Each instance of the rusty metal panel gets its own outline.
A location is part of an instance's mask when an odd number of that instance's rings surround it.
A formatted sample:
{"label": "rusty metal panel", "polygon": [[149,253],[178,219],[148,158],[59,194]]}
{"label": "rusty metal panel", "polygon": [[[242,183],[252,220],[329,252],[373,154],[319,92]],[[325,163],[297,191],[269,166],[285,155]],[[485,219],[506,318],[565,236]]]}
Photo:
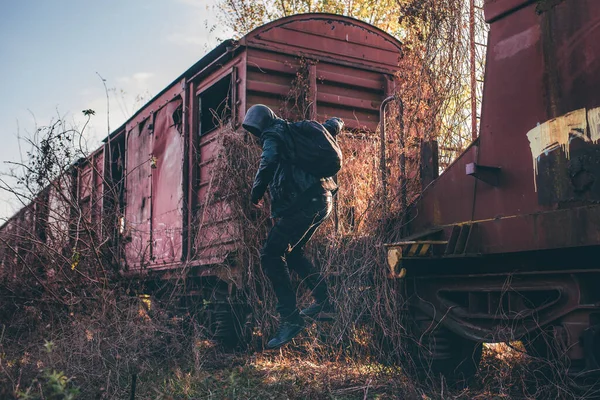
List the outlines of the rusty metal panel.
{"label": "rusty metal panel", "polygon": [[359,88],[368,90],[376,93],[383,92],[384,88],[383,77],[381,73],[323,62],[317,64],[317,81],[321,84],[335,84],[344,85],[355,89]]}
{"label": "rusty metal panel", "polygon": [[[79,167],[78,182],[78,190],[79,214],[78,218],[88,226],[90,226],[92,219],[92,199],[93,187],[92,183],[93,177],[93,166],[88,160],[83,165]],[[83,230],[83,227],[79,228]]]}
{"label": "rusty metal panel", "polygon": [[48,196],[49,192],[48,188],[47,188],[37,195],[33,202],[34,203],[35,211],[34,225],[35,229],[35,235],[40,242],[45,243],[47,238],[48,212]]}
{"label": "rusty metal panel", "polygon": [[127,138],[126,167],[126,194],[125,223],[126,227],[125,236],[125,257],[129,268],[137,268],[148,263],[151,257],[151,226],[150,222],[151,214],[151,187],[150,189],[152,140],[153,132],[153,115],[128,131]]}
{"label": "rusty metal panel", "polygon": [[[543,77],[543,64],[539,42],[540,33],[536,15],[526,8],[512,14],[510,19],[501,19],[493,23],[489,38],[489,46],[482,112],[481,130],[478,146],[472,148],[456,162],[445,170],[442,174],[424,194],[418,206],[420,212],[413,225],[413,232],[434,225],[456,223],[536,210],[538,206],[534,194],[531,157],[526,132],[540,120],[545,119],[545,110],[540,104],[544,90]],[[494,187],[466,175],[466,163],[502,167],[503,186]]]}
{"label": "rusty metal panel", "polygon": [[556,248],[591,246],[600,244],[600,232],[597,228],[600,223],[600,206],[582,206],[580,207],[548,212],[541,214],[518,215],[495,220],[488,220],[479,223],[479,231],[482,236],[481,252],[485,254],[549,249]]}
{"label": "rusty metal panel", "polygon": [[173,117],[180,109],[182,102],[181,97],[169,103],[155,114],[154,130],[152,152],[151,204],[152,248],[153,264],[164,264],[180,261],[182,253],[182,216],[183,198],[182,179],[183,151],[184,145],[180,124],[176,124]]}
{"label": "rusty metal panel", "polygon": [[400,43],[390,35],[372,26],[357,20],[330,14],[302,14],[278,20],[258,28],[246,36],[242,42],[250,47],[267,48],[289,54],[310,54],[314,57],[324,60],[333,59],[340,63],[351,65],[367,67],[377,70],[396,70],[401,54]]}
{"label": "rusty metal panel", "polygon": [[[101,221],[103,188],[103,175],[104,165],[103,148],[100,148],[86,159],[78,168],[77,199],[79,207],[77,211],[80,214],[76,216],[76,229],[82,232],[88,229],[95,233],[98,237],[101,233]],[[81,225],[85,222],[85,226]]]}
{"label": "rusty metal panel", "polygon": [[13,273],[12,269],[17,259],[15,251],[16,239],[16,214],[4,224],[2,228],[2,235],[5,245],[5,250],[3,256],[2,263],[8,274]]}
{"label": "rusty metal panel", "polygon": [[20,224],[20,228],[21,248],[23,252],[22,256],[24,258],[27,256],[32,256],[34,255],[28,254],[33,247],[35,240],[36,242],[35,232],[32,228],[35,224],[35,206],[33,202],[28,205],[21,212]]}
{"label": "rusty metal panel", "polygon": [[199,170],[197,174],[199,181],[196,193],[197,197],[197,207],[194,213],[194,242],[193,246],[194,260],[204,264],[223,262],[228,253],[233,250],[240,236],[239,222],[232,218],[233,214],[231,206],[228,199],[218,197],[219,181],[216,159],[223,150],[221,139],[223,132],[221,128],[201,137],[199,145]]}
{"label": "rusty metal panel", "polygon": [[[336,116],[344,119],[348,128],[375,131],[379,122],[379,107],[385,95],[385,75],[378,72],[322,61],[313,61],[315,71],[307,76],[313,92],[308,94],[314,99],[313,107],[316,107],[316,119],[321,120]],[[248,52],[248,59],[246,81],[246,108],[256,104],[265,104],[281,114],[285,109],[284,118],[306,118],[309,115],[297,115],[289,112],[290,106],[294,106],[294,95],[301,95],[300,90],[311,91],[306,87],[293,88],[292,84],[303,67],[300,58],[285,54],[250,48]],[[315,54],[302,54],[306,59],[311,60]]]}
{"label": "rusty metal panel", "polygon": [[[538,211],[539,207],[535,193],[530,149],[526,134],[529,129],[548,118],[544,103],[544,95],[547,89],[544,80],[544,65],[540,23],[534,9],[530,6],[515,12],[505,19],[501,19],[494,23],[489,36],[489,46],[482,112],[479,155],[476,161],[480,165],[500,167],[503,184],[498,187],[493,187],[478,181],[474,219],[483,219],[501,215],[512,215]],[[508,73],[515,68],[519,68],[520,74]]]}
{"label": "rusty metal panel", "polygon": [[[525,4],[513,9],[509,0],[488,3],[488,8],[500,4],[506,5],[511,12],[495,20],[491,25],[478,152],[472,154],[472,162],[479,165],[500,168],[499,185],[493,186],[465,174],[464,163],[458,162],[448,168],[425,193],[417,208],[419,212],[413,224],[414,231],[430,226],[477,221],[480,228],[482,253],[496,253],[592,245],[600,244],[595,223],[598,218],[595,204],[600,200],[600,151],[598,142],[600,137],[600,55],[597,44],[600,40],[600,3],[592,0],[573,2],[548,1]],[[448,206],[438,206],[442,201]]]}
{"label": "rusty metal panel", "polygon": [[74,184],[74,177],[71,172],[67,172],[53,182],[52,183],[49,191],[48,210],[47,242],[49,246],[58,249],[70,248],[70,230],[72,206],[72,202],[75,200],[73,196]]}
{"label": "rusty metal panel", "polygon": [[102,216],[104,192],[104,149],[102,148],[94,154],[93,161],[93,186],[92,209],[92,221],[94,232],[100,237],[102,234]]}
{"label": "rusty metal panel", "polygon": [[200,208],[205,206],[209,200],[209,196],[212,186],[214,174],[214,163],[221,149],[222,144],[220,140],[221,128],[214,131],[200,138],[199,148],[197,150],[199,154],[198,175],[197,205],[198,204]]}
{"label": "rusty metal panel", "polygon": [[299,59],[293,56],[254,49],[248,49],[247,53],[246,91],[245,95],[246,99],[246,109],[255,104],[263,104],[268,106],[279,114],[287,107],[286,97],[289,95],[292,88],[292,82],[296,75],[300,67]]}
{"label": "rusty metal panel", "polygon": [[198,232],[195,251],[195,259],[204,264],[219,262],[223,262],[229,252],[234,250],[241,236],[240,221],[233,220],[231,207],[227,200],[214,199],[214,201],[208,202],[205,207],[201,207],[201,212],[198,224]]}
{"label": "rusty metal panel", "polygon": [[81,166],[80,166],[78,178],[79,180],[78,184],[79,198],[81,200],[85,199],[91,196],[92,192],[93,165],[88,160]]}
{"label": "rusty metal panel", "polygon": [[274,74],[289,75],[294,75],[300,66],[300,64],[297,57],[264,50],[249,48],[247,51],[247,58],[246,63],[248,67],[248,71],[254,71],[259,72],[262,77],[260,80],[264,80],[264,77],[277,76]]}
{"label": "rusty metal panel", "polygon": [[416,219],[411,225],[411,231],[414,233],[434,227],[458,221],[468,221],[472,219],[473,205],[473,191],[475,187],[475,179],[465,175],[466,165],[473,162],[476,157],[477,146],[473,145],[462,154],[448,169],[423,192],[422,200],[417,203],[415,213]]}
{"label": "rusty metal panel", "polygon": [[[587,123],[586,110],[592,110],[600,106],[600,99],[596,94],[600,89],[600,53],[595,49],[600,37],[600,2],[582,1],[575,4],[564,2],[539,15],[534,3],[494,23],[490,38],[490,50],[484,96],[481,150],[479,161],[482,165],[501,166],[506,184],[501,188],[493,189],[479,184],[475,218],[479,219],[497,215],[509,215],[537,212],[556,208],[558,203],[572,200],[596,199],[586,182],[595,174],[595,139]],[[535,130],[543,130],[548,125],[547,130],[537,137]],[[513,68],[519,68],[520,74],[508,73]]]}
{"label": "rusty metal panel", "polygon": [[385,95],[384,74],[322,62],[316,64],[316,87],[317,119],[322,120],[335,116],[343,118],[348,128],[375,131],[379,122],[379,108]]}
{"label": "rusty metal panel", "polygon": [[185,83],[183,80],[174,82],[155,98],[153,99],[136,113],[132,118],[127,121],[126,126],[127,131],[130,131],[135,126],[150,118],[152,118],[154,113],[176,98],[181,96]]}

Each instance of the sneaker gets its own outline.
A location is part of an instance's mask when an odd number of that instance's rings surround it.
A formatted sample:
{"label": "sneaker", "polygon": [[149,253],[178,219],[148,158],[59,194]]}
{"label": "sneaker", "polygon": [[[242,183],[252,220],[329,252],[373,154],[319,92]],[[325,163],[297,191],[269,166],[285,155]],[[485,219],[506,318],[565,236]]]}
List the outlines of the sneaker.
{"label": "sneaker", "polygon": [[321,302],[316,302],[318,301],[313,302],[310,306],[300,311],[300,315],[303,317],[313,318],[317,316],[318,314],[323,313],[329,313],[333,312],[333,308],[328,300]]}
{"label": "sneaker", "polygon": [[277,332],[273,338],[268,342],[266,348],[269,349],[275,349],[280,347],[291,341],[294,338],[303,330],[304,326],[304,321],[299,317],[291,321],[286,321],[282,322]]}

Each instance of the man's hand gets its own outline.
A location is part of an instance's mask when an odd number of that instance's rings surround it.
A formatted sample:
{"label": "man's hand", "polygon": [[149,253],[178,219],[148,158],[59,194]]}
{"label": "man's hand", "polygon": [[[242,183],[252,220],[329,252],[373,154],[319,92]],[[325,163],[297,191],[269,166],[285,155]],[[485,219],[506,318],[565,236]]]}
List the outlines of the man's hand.
{"label": "man's hand", "polygon": [[251,199],[250,202],[251,206],[256,209],[262,209],[263,207],[263,203],[262,199]]}

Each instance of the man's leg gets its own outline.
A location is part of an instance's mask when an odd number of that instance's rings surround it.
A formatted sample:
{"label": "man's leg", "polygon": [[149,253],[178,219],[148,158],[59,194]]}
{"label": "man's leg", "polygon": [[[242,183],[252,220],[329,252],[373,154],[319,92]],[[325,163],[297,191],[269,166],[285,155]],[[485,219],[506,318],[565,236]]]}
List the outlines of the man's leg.
{"label": "man's leg", "polygon": [[278,301],[276,309],[280,315],[280,326],[278,332],[267,344],[267,348],[277,348],[293,339],[303,329],[304,323],[296,307],[296,294],[291,284],[289,273],[285,257],[295,243],[300,241],[311,224],[312,220],[306,218],[301,214],[296,214],[292,216],[282,218],[278,220],[270,231],[261,253],[261,262],[263,270],[271,283]]}
{"label": "man's leg", "polygon": [[290,246],[290,237],[287,230],[285,220],[278,220],[269,233],[269,234],[261,252],[261,263],[263,271],[271,283],[278,302],[276,308],[282,319],[283,320],[293,318],[296,311],[296,299],[295,292],[291,284],[288,268],[285,259],[285,255]]}
{"label": "man's leg", "polygon": [[294,270],[300,276],[302,280],[311,290],[316,303],[308,309],[303,310],[302,314],[306,316],[314,316],[324,309],[329,307],[327,285],[326,281],[305,254],[304,248],[306,244],[312,237],[320,225],[330,216],[332,209],[332,198],[330,193],[316,198],[308,205],[306,210],[301,211],[307,215],[313,214],[312,223],[299,242],[294,245],[292,250],[286,258],[289,268]]}
{"label": "man's leg", "polygon": [[312,232],[309,231],[302,242],[295,246],[288,256],[286,258],[288,266],[298,274],[304,284],[306,284],[311,291],[315,300],[320,303],[326,301],[328,297],[326,281],[305,254],[304,246],[312,236],[320,224],[312,228]]}

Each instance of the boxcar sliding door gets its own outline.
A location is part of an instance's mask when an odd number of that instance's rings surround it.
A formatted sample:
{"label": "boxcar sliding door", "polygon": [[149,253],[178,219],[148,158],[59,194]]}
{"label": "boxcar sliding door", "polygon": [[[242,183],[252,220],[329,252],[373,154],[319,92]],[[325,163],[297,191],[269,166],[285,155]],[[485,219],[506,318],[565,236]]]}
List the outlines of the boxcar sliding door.
{"label": "boxcar sliding door", "polygon": [[183,205],[182,174],[184,143],[181,130],[182,100],[178,98],[160,109],[155,115],[154,137],[152,149],[151,172],[151,216],[152,238],[152,252],[155,264],[161,265],[180,262],[182,253],[182,225],[183,217],[182,213]]}
{"label": "boxcar sliding door", "polygon": [[127,145],[126,223],[125,253],[127,263],[130,268],[149,267],[172,264],[181,260],[182,229],[182,206],[183,197],[182,186],[183,140],[181,132],[181,98],[177,97],[134,127],[128,132]]}

